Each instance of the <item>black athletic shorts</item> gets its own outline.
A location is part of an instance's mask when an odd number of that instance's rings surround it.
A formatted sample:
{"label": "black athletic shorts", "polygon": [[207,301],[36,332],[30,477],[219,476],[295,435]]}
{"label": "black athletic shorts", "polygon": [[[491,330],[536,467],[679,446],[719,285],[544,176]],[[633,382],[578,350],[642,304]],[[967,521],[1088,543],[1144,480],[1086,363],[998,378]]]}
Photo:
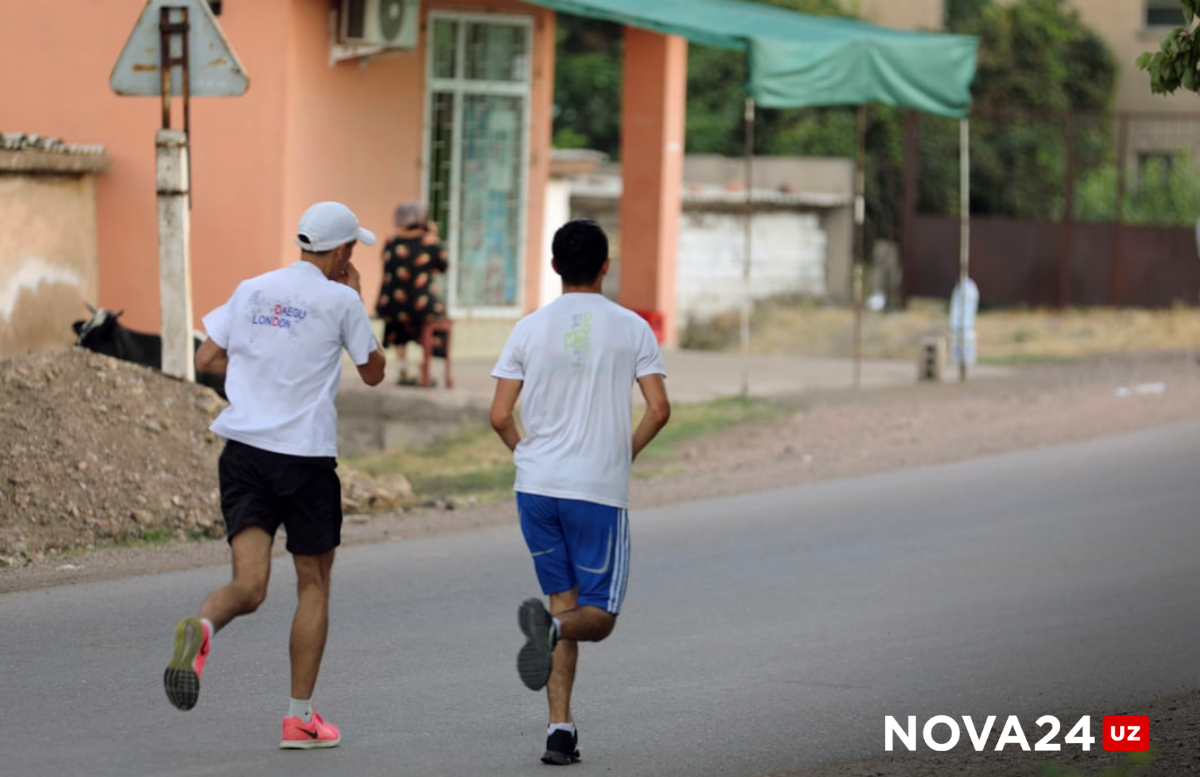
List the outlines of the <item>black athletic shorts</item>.
{"label": "black athletic shorts", "polygon": [[270,452],[229,439],[219,459],[219,477],[222,510],[226,524],[228,541],[246,527],[259,526],[273,536],[281,524],[287,528],[287,551],[299,555],[320,555],[340,545],[342,517],[340,481],[336,472],[337,463],[334,457],[304,457]]}

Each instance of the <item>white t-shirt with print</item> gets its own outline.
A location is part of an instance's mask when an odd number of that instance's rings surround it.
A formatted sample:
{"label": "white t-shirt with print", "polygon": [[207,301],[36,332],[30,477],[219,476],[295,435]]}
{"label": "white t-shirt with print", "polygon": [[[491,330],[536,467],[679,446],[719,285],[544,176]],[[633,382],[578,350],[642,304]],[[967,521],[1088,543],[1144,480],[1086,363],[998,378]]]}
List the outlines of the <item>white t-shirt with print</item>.
{"label": "white t-shirt with print", "polygon": [[514,490],[524,493],[580,500],[626,508],[632,459],[632,388],[637,378],[665,372],[660,350],[650,326],[642,317],[596,293],[567,293],[517,323],[493,372],[492,377],[523,380],[520,415],[525,435],[513,453],[517,472]]}
{"label": "white t-shirt with print", "polygon": [[378,347],[361,296],[347,285],[329,280],[316,265],[299,259],[294,264],[242,282],[228,301],[202,319],[209,337],[229,355],[225,388],[230,404],[209,428],[219,437],[273,452],[301,456],[337,456],[337,412],[334,402],[341,375],[342,349],[346,350],[356,365],[363,365]]}

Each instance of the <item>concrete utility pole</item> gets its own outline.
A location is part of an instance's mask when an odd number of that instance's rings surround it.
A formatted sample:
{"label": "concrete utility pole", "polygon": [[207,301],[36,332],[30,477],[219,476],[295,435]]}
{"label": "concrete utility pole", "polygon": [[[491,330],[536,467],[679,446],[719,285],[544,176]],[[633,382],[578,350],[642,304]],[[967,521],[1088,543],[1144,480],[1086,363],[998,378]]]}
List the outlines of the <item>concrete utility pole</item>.
{"label": "concrete utility pole", "polygon": [[188,138],[186,132],[172,129],[159,129],[156,139],[156,166],[160,288],[162,332],[162,370],[165,374],[191,381],[195,380],[192,327],[193,315],[190,264],[190,190]]}
{"label": "concrete utility pole", "polygon": [[[110,76],[110,88],[120,96],[158,96],[162,102],[162,126],[156,134],[156,181],[158,222],[162,356],[162,372],[189,381],[195,380],[193,350],[193,311],[191,289],[190,250],[191,167],[190,152],[190,97],[195,96],[235,96],[245,93],[249,80],[221,31],[206,0],[148,0]],[[183,130],[172,129],[171,95],[182,97]],[[192,68],[193,53],[201,65]]]}

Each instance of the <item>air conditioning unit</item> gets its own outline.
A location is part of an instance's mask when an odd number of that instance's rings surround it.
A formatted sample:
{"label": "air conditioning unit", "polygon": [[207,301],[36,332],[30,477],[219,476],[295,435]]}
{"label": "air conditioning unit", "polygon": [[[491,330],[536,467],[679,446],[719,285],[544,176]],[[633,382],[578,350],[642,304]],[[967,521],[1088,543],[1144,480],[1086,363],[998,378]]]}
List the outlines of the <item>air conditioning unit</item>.
{"label": "air conditioning unit", "polygon": [[414,48],[418,41],[420,18],[419,0],[341,0],[339,23],[339,42],[351,46],[368,46],[389,49],[405,49]]}

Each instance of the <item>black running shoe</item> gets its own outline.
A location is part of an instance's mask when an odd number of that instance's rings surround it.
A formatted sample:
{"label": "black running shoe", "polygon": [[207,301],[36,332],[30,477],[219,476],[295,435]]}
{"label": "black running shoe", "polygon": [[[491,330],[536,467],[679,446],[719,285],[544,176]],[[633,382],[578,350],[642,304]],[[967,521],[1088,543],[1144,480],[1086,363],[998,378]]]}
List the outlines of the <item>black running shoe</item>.
{"label": "black running shoe", "polygon": [[556,641],[552,620],[550,614],[540,599],[531,598],[521,604],[518,611],[518,623],[526,638],[526,644],[520,649],[517,660],[518,672],[524,684],[530,689],[536,691],[546,687],[551,671],[551,657]]}
{"label": "black running shoe", "polygon": [[567,765],[580,762],[581,758],[578,748],[578,732],[571,733],[560,729],[553,732],[547,739],[546,751],[541,759],[543,763],[553,765]]}

